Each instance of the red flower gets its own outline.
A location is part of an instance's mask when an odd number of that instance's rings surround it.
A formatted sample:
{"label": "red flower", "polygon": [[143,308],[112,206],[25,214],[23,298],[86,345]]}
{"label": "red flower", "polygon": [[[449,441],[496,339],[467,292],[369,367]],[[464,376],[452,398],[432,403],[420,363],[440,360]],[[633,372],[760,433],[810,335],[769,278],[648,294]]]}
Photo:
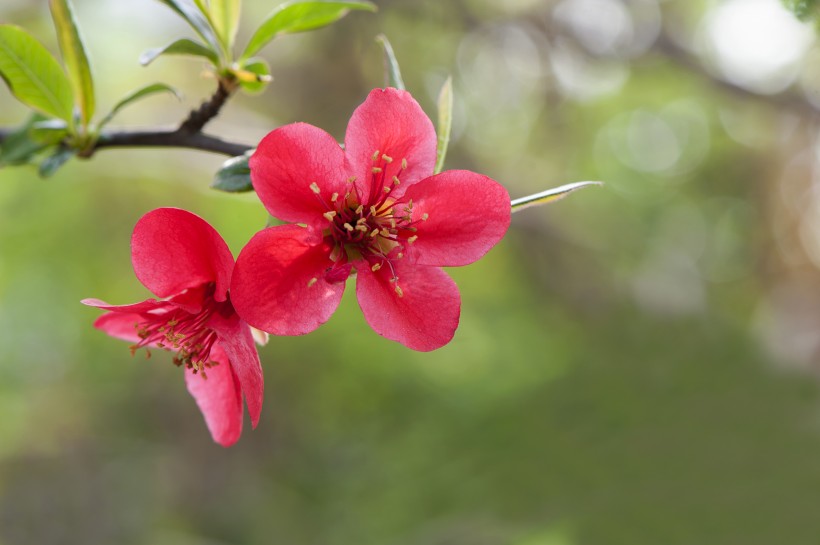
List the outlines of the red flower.
{"label": "red flower", "polygon": [[242,396],[244,392],[253,427],[258,424],[263,398],[263,382],[262,371],[250,328],[235,312],[228,293],[234,262],[231,252],[219,234],[200,217],[181,209],[161,208],[145,214],[136,224],[131,241],[132,261],[137,278],[152,292],[163,300],[150,299],[133,305],[113,306],[95,299],[85,299],[82,303],[110,311],[98,318],[93,325],[112,336],[134,342],[130,350],[155,347],[175,351],[174,364],[184,367],[187,387],[203,414],[214,441],[227,447],[238,440],[242,427]]}
{"label": "red flower", "polygon": [[327,320],[339,305],[346,278],[357,270],[357,298],[367,321],[378,334],[417,350],[427,351],[439,348],[451,340],[459,321],[460,301],[457,285],[438,267],[466,265],[480,258],[504,236],[510,221],[510,200],[506,189],[488,177],[468,171],[449,171],[432,176],[436,158],[436,134],[431,122],[409,93],[390,88],[373,90],[363,104],[356,109],[347,128],[344,151],[330,134],[301,122],[276,129],[263,139],[250,160],[251,178],[257,194],[271,215],[298,225],[273,226],[256,234],[239,254],[230,290],[238,313],[253,326],[273,334],[294,335],[309,333]]}

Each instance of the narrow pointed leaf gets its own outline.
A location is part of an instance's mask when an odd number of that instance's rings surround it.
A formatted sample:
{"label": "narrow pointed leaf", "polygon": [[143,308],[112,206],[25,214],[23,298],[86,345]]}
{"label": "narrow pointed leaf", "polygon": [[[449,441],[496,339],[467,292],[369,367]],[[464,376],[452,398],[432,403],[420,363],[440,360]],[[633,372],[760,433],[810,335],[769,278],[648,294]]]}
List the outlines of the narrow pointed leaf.
{"label": "narrow pointed leaf", "polygon": [[139,61],[141,65],[146,66],[162,55],[187,55],[203,57],[207,59],[214,65],[218,65],[219,61],[218,56],[210,49],[201,43],[185,38],[176,41],[166,46],[150,49],[146,51],[140,56]]}
{"label": "narrow pointed leaf", "polygon": [[437,100],[438,110],[437,145],[437,154],[434,172],[436,174],[442,171],[446,155],[451,133],[453,100],[452,87],[452,78],[448,77],[441,89]]}
{"label": "narrow pointed leaf", "polygon": [[48,145],[38,141],[32,135],[31,130],[35,123],[45,118],[40,114],[32,114],[26,122],[9,133],[0,143],[0,167],[12,165],[21,165],[31,163],[40,152]]}
{"label": "narrow pointed leaf", "polygon": [[40,177],[50,177],[71,158],[77,153],[77,150],[69,148],[59,148],[56,152],[42,160],[39,166],[38,170]]}
{"label": "narrow pointed leaf", "polygon": [[526,208],[545,204],[560,200],[576,190],[593,185],[603,185],[603,182],[593,181],[583,181],[569,184],[517,199],[511,201],[512,212],[517,212]]}
{"label": "narrow pointed leaf", "polygon": [[377,7],[372,3],[364,1],[306,1],[302,2],[289,2],[281,5],[273,11],[254,33],[241,56],[241,59],[246,59],[254,55],[263,47],[277,36],[281,34],[302,32],[317,29],[334,23],[352,10],[376,11]]}
{"label": "narrow pointed leaf", "polygon": [[252,191],[253,188],[250,177],[250,169],[248,163],[250,153],[244,155],[231,158],[225,162],[216,174],[212,183],[211,187],[215,189],[227,192],[241,192]]}
{"label": "narrow pointed leaf", "polygon": [[158,0],[170,8],[183,18],[205,41],[210,47],[215,56],[218,56],[218,52],[221,47],[220,42],[212,26],[205,13],[196,6],[190,4],[182,0]]}
{"label": "narrow pointed leaf", "polygon": [[384,53],[385,80],[388,87],[393,87],[401,90],[405,90],[405,86],[401,74],[399,65],[390,42],[384,34],[381,34],[376,37],[377,42],[382,46]]}
{"label": "narrow pointed leaf", "polygon": [[99,124],[99,129],[109,123],[114,116],[122,109],[128,105],[136,101],[154,94],[166,92],[174,95],[179,101],[182,98],[180,92],[169,85],[162,83],[154,83],[135,90],[131,92],[120,100],[105,117]]}
{"label": "narrow pointed leaf", "polygon": [[228,51],[232,48],[238,26],[241,7],[241,0],[211,0],[210,5],[210,18],[218,35],[222,42],[224,50]]}
{"label": "narrow pointed leaf", "polygon": [[79,33],[69,0],[50,0],[50,6],[60,48],[75,98],[78,103],[82,125],[87,127],[94,113],[95,105],[95,94],[93,80],[89,63],[85,48]]}
{"label": "narrow pointed leaf", "polygon": [[71,123],[73,115],[73,95],[70,82],[58,63],[44,46],[22,29],[15,25],[0,25],[0,74],[6,82],[16,98],[25,104],[50,116],[57,117]]}

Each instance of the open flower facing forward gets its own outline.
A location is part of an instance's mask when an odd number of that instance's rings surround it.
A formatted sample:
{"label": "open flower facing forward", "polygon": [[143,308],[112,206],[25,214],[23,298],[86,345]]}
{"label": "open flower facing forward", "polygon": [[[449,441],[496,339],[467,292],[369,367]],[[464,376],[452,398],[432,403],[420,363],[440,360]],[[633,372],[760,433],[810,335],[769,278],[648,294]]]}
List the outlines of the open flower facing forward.
{"label": "open flower facing forward", "polygon": [[504,236],[510,221],[510,200],[506,189],[488,177],[468,171],[447,171],[434,176],[437,139],[432,123],[409,93],[390,88],[373,90],[349,120],[343,150],[331,135],[309,124],[297,123],[277,128],[262,140],[250,161],[252,184],[270,215],[293,224],[271,227],[257,233],[239,254],[231,286],[232,300],[239,314],[253,326],[276,335],[308,334],[328,319],[339,304],[346,280],[355,270],[357,299],[367,321],[378,334],[423,352],[439,348],[451,340],[459,321],[460,297],[454,281],[439,267],[468,265],[481,257]]}
{"label": "open flower facing forward", "polygon": [[238,440],[242,429],[242,398],[244,394],[254,428],[259,420],[263,396],[262,370],[250,327],[235,312],[228,294],[234,263],[233,256],[223,239],[207,222],[190,212],[171,208],[161,208],[145,214],[136,224],[131,241],[132,261],[137,278],[161,300],[151,299],[131,305],[113,306],[95,299],[85,299],[82,303],[109,311],[95,321],[94,326],[112,336],[133,342],[132,353],[140,348],[161,348],[175,352],[173,363],[184,368],[187,387],[203,414],[214,441],[227,447]]}

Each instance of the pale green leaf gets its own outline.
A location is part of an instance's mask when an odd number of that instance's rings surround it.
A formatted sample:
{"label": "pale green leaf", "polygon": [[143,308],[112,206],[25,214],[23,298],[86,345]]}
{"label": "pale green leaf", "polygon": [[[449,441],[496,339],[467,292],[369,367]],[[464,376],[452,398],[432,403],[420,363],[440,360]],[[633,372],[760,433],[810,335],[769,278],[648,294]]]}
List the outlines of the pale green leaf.
{"label": "pale green leaf", "polygon": [[517,212],[526,208],[545,204],[560,200],[576,190],[593,185],[603,185],[603,183],[598,181],[582,181],[568,184],[511,201],[512,212]]}
{"label": "pale green leaf", "polygon": [[187,55],[203,57],[207,59],[214,65],[218,65],[219,61],[218,56],[210,49],[201,43],[185,38],[176,41],[166,46],[150,49],[146,51],[140,56],[139,61],[143,66],[148,65],[161,55]]}
{"label": "pale green leaf", "polygon": [[378,8],[373,4],[365,1],[305,1],[284,3],[275,9],[254,33],[241,56],[241,59],[246,59],[254,55],[263,47],[277,36],[281,34],[302,32],[317,29],[332,24],[344,16],[351,10],[361,10],[373,12]]}
{"label": "pale green leaf", "polygon": [[25,104],[50,116],[57,117],[71,123],[73,116],[73,95],[70,82],[58,63],[46,48],[24,30],[16,26],[4,24],[0,26],[0,73],[15,97]]}
{"label": "pale green leaf", "polygon": [[375,38],[381,45],[384,52],[384,59],[385,79],[387,87],[393,87],[401,90],[405,89],[399,65],[390,42],[384,34],[380,34]]}
{"label": "pale green leaf", "polygon": [[221,47],[220,41],[215,32],[206,14],[197,7],[188,3],[183,0],[157,0],[169,7],[184,19],[205,41],[210,47],[214,55],[218,57],[218,52]]}
{"label": "pale green leaf", "polygon": [[98,127],[101,128],[108,123],[121,109],[134,102],[154,94],[166,92],[174,95],[180,101],[182,97],[179,91],[169,85],[162,83],[154,83],[135,90],[129,93],[118,102],[99,124]]}
{"label": "pale green leaf", "polygon": [[451,133],[453,101],[452,84],[452,78],[448,77],[441,89],[437,100],[438,112],[437,143],[437,154],[434,175],[442,171],[446,155]]}
{"label": "pale green leaf", "polygon": [[88,59],[85,48],[79,33],[69,0],[50,0],[50,6],[60,48],[74,94],[79,106],[81,122],[83,126],[88,126],[94,113],[95,105],[95,97],[94,84]]}
{"label": "pale green leaf", "polygon": [[238,26],[241,7],[241,0],[211,0],[210,5],[210,17],[217,34],[222,41],[223,47],[226,51],[231,51]]}

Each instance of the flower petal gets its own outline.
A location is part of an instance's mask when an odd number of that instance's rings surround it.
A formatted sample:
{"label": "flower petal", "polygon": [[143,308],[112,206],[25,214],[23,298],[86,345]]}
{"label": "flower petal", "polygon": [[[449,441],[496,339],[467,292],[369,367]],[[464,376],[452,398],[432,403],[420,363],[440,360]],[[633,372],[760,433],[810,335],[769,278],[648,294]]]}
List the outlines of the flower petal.
{"label": "flower petal", "polygon": [[[344,153],[335,139],[328,133],[314,126],[304,123],[295,123],[278,128],[263,138],[249,161],[252,183],[261,201],[272,216],[288,222],[311,224],[322,219],[322,214],[332,209],[325,204],[329,202],[333,193],[345,194],[347,176],[344,166]],[[320,191],[318,196],[314,187]]]}
{"label": "flower petal", "polygon": [[262,407],[264,387],[262,369],[250,327],[236,316],[226,319],[216,314],[208,323],[216,332],[219,338],[218,343],[227,355],[239,381],[242,393],[245,398],[251,418],[252,426],[256,429],[260,416]]}
{"label": "flower petal", "polygon": [[204,417],[205,421],[214,441],[225,447],[232,445],[239,439],[242,429],[242,410],[240,384],[226,353],[216,346],[211,350],[211,359],[218,363],[206,370],[206,378],[189,368],[185,369],[185,379],[188,390],[195,400]]}
{"label": "flower petal", "polygon": [[325,270],[334,263],[329,259],[330,248],[309,229],[293,225],[286,225],[268,228],[256,234],[240,252],[234,272],[231,290],[231,299],[235,309],[242,319],[258,329],[277,335],[299,335],[311,332],[328,320],[339,304],[344,288],[344,282],[330,283],[325,278]]}
{"label": "flower petal", "polygon": [[[419,105],[408,92],[392,88],[372,90],[364,103],[355,110],[348,125],[345,140],[345,154],[349,175],[357,177],[357,187],[365,193],[361,196],[363,201],[370,203],[375,195],[381,194],[383,187],[393,185],[393,176],[397,176],[402,183],[391,194],[397,198],[411,185],[431,175],[435,167],[437,139],[433,125]],[[372,174],[373,166],[384,169],[381,173]],[[386,155],[393,160],[388,163],[381,159],[381,155]],[[407,169],[402,169],[402,159],[406,159]],[[378,152],[375,163],[373,155]]]}
{"label": "flower petal", "polygon": [[219,234],[202,218],[184,210],[173,208],[159,208],[144,215],[136,224],[131,243],[133,265],[137,278],[152,292],[159,297],[168,297],[197,286],[211,282],[216,282],[215,300],[225,301],[233,266],[233,257],[227,245]]}
{"label": "flower petal", "polygon": [[94,323],[94,327],[102,331],[115,338],[135,343],[140,341],[135,325],[143,320],[139,314],[119,312],[107,312],[96,319]]}
{"label": "flower petal", "polygon": [[[394,267],[398,282],[391,281],[392,273],[385,267],[374,273],[366,267],[358,271],[356,289],[358,301],[367,322],[379,334],[389,339],[397,341],[414,350],[429,351],[439,348],[451,340],[458,325],[460,310],[460,296],[455,282],[443,271],[436,267],[416,267],[398,262]],[[403,293],[400,297],[396,291],[397,283]]]}
{"label": "flower petal", "polygon": [[[413,201],[412,212],[418,238],[412,245],[419,264],[441,266],[460,266],[474,262],[488,252],[505,235],[510,223],[511,209],[509,195],[505,188],[490,178],[470,171],[451,170],[426,179],[408,189],[403,199]],[[427,213],[426,220],[421,219]]]}

